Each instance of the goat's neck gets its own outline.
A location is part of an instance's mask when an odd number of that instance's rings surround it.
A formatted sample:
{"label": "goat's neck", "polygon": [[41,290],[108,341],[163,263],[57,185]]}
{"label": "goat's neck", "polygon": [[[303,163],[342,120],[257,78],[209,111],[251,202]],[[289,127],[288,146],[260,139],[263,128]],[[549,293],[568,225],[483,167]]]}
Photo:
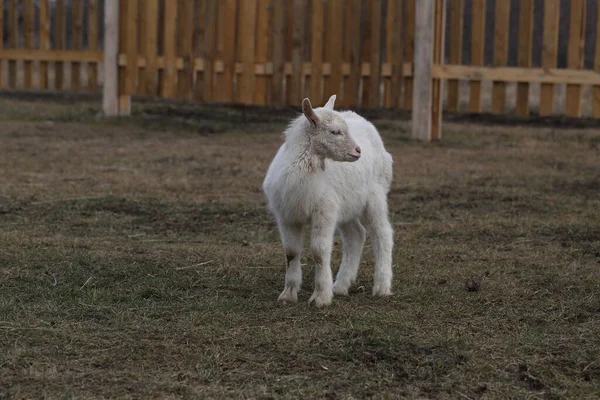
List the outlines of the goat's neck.
{"label": "goat's neck", "polygon": [[317,154],[312,146],[311,138],[303,135],[295,139],[291,145],[292,149],[293,149],[297,167],[301,169],[303,172],[307,172],[311,174],[315,174],[320,170],[325,170],[325,159]]}

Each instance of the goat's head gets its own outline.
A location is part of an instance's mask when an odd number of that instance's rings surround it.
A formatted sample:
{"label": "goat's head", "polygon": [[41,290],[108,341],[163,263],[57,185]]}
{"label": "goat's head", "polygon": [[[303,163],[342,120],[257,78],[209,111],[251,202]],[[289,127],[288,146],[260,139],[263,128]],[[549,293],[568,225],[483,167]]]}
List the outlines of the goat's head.
{"label": "goat's head", "polygon": [[311,137],[311,148],[319,157],[328,158],[334,161],[341,161],[350,162],[357,161],[361,155],[361,150],[350,134],[347,123],[340,114],[333,110],[335,100],[336,96],[334,94],[323,108],[313,109],[309,99],[305,98],[302,103],[303,114],[309,122],[306,133]]}

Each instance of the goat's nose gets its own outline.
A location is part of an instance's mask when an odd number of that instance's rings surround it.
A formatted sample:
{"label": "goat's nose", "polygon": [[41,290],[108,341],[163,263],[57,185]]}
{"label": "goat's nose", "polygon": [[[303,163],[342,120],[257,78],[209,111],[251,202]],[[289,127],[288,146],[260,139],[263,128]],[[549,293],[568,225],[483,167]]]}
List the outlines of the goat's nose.
{"label": "goat's nose", "polygon": [[356,146],[355,151],[359,154],[361,154],[361,148],[358,146]]}

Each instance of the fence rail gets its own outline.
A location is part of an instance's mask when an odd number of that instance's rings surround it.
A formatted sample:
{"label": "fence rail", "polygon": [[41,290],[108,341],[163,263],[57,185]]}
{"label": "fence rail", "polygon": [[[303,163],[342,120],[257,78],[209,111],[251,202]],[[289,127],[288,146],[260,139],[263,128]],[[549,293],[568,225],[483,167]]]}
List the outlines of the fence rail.
{"label": "fence rail", "polygon": [[[197,101],[268,105],[297,104],[307,95],[318,105],[335,92],[343,107],[379,107],[413,109],[413,102],[422,117],[419,127],[422,137],[439,138],[442,110],[528,115],[533,112],[545,115],[560,113],[575,117],[585,114],[600,118],[600,9],[597,0],[312,0],[0,0],[0,88],[96,91],[107,83],[116,87],[116,109],[128,113],[131,95],[179,98]],[[116,50],[111,67],[107,68],[104,15],[109,3],[114,4]]]}

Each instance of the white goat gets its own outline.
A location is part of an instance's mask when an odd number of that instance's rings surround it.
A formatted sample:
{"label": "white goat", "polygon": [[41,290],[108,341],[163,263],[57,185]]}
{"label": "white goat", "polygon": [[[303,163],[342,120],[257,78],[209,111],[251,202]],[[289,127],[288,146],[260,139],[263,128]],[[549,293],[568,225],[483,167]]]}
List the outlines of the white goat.
{"label": "white goat", "polygon": [[[309,99],[305,98],[302,103],[303,114],[291,122],[285,133],[285,141],[277,153],[268,170],[263,185],[269,206],[276,219],[287,260],[287,269],[284,289],[279,298],[279,302],[297,302],[297,294],[302,283],[301,258],[304,224],[312,222],[311,250],[316,264],[315,287],[309,303],[315,302],[317,307],[330,305],[334,295],[348,295],[349,286],[355,282],[366,235],[362,222],[366,225],[372,239],[376,261],[374,275],[373,295],[385,296],[391,294],[393,233],[388,217],[387,197],[392,179],[392,157],[385,149],[377,129],[368,121],[352,111],[334,112],[335,94],[323,108],[313,109]],[[333,237],[336,227],[341,234],[343,245],[343,259],[334,285],[330,264]]]}

